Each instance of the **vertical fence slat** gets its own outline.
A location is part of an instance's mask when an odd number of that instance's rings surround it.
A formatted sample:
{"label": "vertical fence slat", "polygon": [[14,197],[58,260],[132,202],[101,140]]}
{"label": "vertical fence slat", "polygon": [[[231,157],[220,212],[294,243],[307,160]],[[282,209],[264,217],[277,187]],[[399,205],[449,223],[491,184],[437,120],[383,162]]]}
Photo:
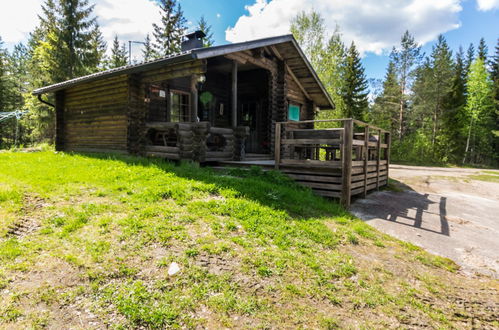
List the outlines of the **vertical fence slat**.
{"label": "vertical fence slat", "polygon": [[367,195],[367,187],[368,167],[368,160],[369,140],[369,126],[367,125],[364,130],[364,165],[363,169],[364,175],[364,195],[363,193],[364,199]]}
{"label": "vertical fence slat", "polygon": [[377,144],[376,149],[377,147],[377,158],[376,169],[377,173],[376,178],[376,189],[379,190],[379,181],[380,171],[380,167],[381,145],[381,130],[378,130],[378,135]]}
{"label": "vertical fence slat", "polygon": [[352,161],[353,122],[351,119],[344,122],[343,140],[342,159],[342,196],[341,200],[342,204],[346,207],[350,207],[351,191],[351,183]]}
{"label": "vertical fence slat", "polygon": [[387,177],[387,182],[386,184],[388,185],[389,174],[390,158],[391,137],[391,134],[387,132],[386,134],[385,132],[385,141],[386,147],[385,154],[385,158],[387,165],[386,175]]}
{"label": "vertical fence slat", "polygon": [[274,149],[275,157],[275,169],[277,170],[279,169],[281,154],[281,123],[276,123],[275,132],[275,151]]}

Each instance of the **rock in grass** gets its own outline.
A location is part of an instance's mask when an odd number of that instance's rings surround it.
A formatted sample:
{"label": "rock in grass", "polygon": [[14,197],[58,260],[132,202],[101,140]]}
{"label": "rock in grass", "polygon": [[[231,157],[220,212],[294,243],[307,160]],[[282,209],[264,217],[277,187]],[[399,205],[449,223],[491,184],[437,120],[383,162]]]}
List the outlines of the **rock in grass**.
{"label": "rock in grass", "polygon": [[176,274],[180,271],[180,267],[179,266],[176,262],[172,262],[169,267],[168,271],[168,275],[171,276],[175,275]]}

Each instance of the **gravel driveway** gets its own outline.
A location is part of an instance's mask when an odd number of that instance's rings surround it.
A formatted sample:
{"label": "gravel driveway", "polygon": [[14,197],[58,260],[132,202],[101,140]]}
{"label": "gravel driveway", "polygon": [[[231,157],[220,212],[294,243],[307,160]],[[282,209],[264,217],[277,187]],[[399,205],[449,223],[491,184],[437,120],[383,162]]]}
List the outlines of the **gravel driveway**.
{"label": "gravel driveway", "polygon": [[399,181],[396,185],[402,191],[382,191],[369,194],[366,199],[358,199],[352,204],[351,211],[357,216],[383,232],[422,247],[431,252],[451,259],[460,265],[464,272],[485,274],[499,279],[499,183],[475,180],[469,176],[483,174],[483,170],[473,169],[420,167],[414,166],[390,165],[390,178]]}

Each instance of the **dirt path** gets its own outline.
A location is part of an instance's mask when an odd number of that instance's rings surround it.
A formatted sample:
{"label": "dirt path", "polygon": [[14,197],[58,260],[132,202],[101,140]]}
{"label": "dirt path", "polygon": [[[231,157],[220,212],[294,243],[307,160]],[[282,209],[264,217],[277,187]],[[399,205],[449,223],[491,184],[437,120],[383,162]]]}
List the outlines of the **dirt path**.
{"label": "dirt path", "polygon": [[390,178],[400,182],[396,185],[402,191],[382,191],[370,194],[366,199],[359,199],[354,202],[351,209],[353,213],[381,231],[424,248],[431,252],[451,259],[462,266],[463,271],[469,273],[480,273],[499,278],[499,183],[474,180],[469,176],[481,174],[482,170],[473,169],[424,167],[394,165],[390,167]]}

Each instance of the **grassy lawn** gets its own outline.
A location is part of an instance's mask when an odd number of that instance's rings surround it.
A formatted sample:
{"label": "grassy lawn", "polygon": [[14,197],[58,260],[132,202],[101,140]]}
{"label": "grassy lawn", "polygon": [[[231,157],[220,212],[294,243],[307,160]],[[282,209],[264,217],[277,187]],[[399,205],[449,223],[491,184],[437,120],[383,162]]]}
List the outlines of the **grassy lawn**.
{"label": "grassy lawn", "polygon": [[[161,161],[126,156],[76,155],[46,151],[37,153],[0,153],[0,310],[0,327],[63,328],[127,328],[204,327],[217,329],[222,327],[255,328],[313,328],[458,327],[497,327],[497,282],[486,278],[474,279],[461,275],[453,262],[430,254],[379,232],[349,214],[335,202],[314,196],[309,190],[299,187],[278,173],[257,170],[217,172],[190,164],[175,165]],[[168,270],[173,262],[179,265],[180,271],[170,277]]]}

